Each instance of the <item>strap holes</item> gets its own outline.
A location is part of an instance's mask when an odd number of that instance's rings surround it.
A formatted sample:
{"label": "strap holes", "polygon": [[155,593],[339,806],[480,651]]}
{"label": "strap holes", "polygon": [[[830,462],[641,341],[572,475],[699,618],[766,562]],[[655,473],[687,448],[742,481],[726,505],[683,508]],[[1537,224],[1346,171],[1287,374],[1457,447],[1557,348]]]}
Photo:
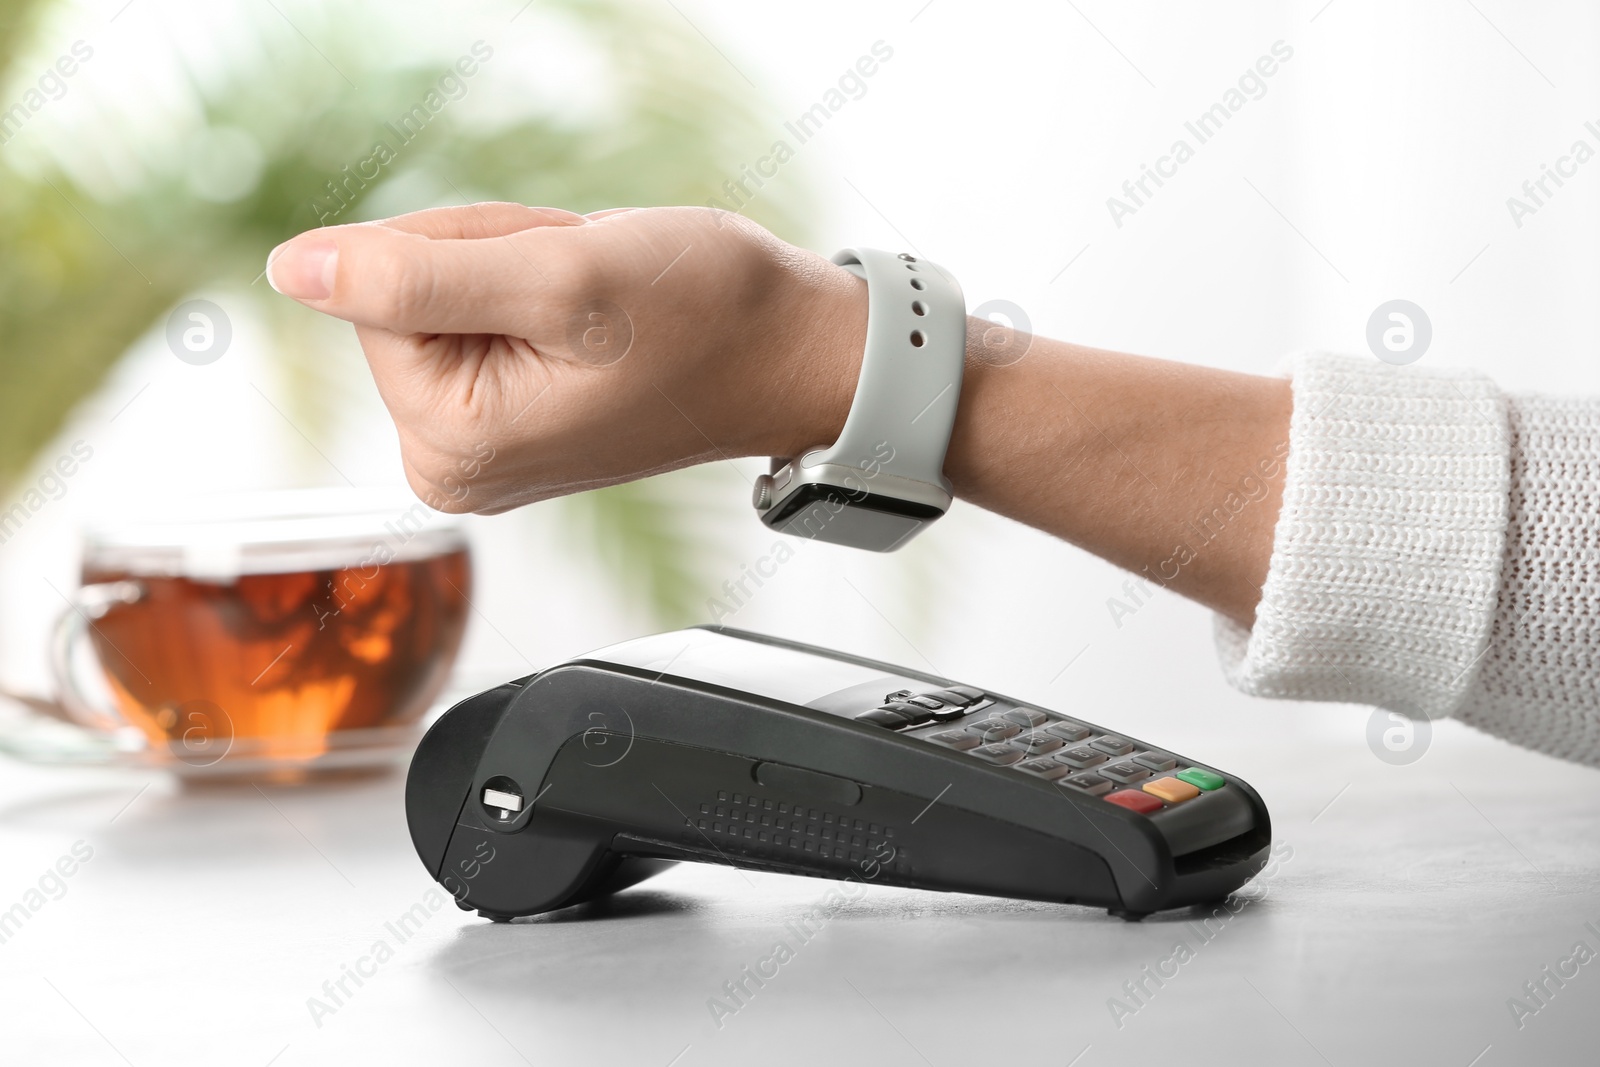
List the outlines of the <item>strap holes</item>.
{"label": "strap holes", "polygon": [[920,301],[914,301],[911,306],[913,313],[918,316],[925,316],[927,313],[927,307]]}
{"label": "strap holes", "polygon": [[910,337],[910,341],[913,346],[919,348],[924,346],[926,342],[926,338],[921,330],[911,331]]}
{"label": "strap holes", "polygon": [[925,284],[919,279],[913,278],[909,280],[911,287],[919,291],[925,289]]}

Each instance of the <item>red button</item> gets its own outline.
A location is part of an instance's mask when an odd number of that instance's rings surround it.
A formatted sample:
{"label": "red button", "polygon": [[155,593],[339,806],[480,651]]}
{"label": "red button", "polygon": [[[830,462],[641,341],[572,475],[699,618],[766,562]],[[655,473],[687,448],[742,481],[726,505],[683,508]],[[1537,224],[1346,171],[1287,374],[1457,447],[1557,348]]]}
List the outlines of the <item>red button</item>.
{"label": "red button", "polygon": [[1122,806],[1142,814],[1148,814],[1162,808],[1161,801],[1147,793],[1139,790],[1125,789],[1108,795],[1104,799],[1108,802]]}

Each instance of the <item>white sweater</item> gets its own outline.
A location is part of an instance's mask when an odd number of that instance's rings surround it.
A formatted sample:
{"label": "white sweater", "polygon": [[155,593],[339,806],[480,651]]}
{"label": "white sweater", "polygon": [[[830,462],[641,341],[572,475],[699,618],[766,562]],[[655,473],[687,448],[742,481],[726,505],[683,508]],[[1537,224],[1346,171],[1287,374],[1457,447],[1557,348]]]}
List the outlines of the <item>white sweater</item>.
{"label": "white sweater", "polygon": [[1313,354],[1292,361],[1294,403],[1283,505],[1256,623],[1251,631],[1219,618],[1216,636],[1228,679],[1247,694],[1281,698],[1366,703],[1421,718],[1452,716],[1516,744],[1600,767],[1600,401],[1504,395],[1484,376],[1470,372],[1391,366],[1373,359]]}

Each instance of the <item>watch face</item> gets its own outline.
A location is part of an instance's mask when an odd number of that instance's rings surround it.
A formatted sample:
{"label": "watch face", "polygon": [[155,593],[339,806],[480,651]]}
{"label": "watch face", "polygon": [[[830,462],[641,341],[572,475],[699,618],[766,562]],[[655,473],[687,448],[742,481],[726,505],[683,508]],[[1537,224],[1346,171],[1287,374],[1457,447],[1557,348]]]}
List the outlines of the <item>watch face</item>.
{"label": "watch face", "polygon": [[904,543],[924,526],[943,515],[943,511],[934,506],[822,483],[803,483],[761,518],[769,527],[794,536],[876,551],[892,551]]}

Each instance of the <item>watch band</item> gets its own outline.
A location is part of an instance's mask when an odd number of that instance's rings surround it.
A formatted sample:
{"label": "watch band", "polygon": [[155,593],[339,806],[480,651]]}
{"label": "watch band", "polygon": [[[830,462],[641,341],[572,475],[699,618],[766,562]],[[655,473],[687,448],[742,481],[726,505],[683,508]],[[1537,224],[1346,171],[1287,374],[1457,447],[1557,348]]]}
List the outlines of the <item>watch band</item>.
{"label": "watch band", "polygon": [[846,248],[832,256],[832,261],[867,281],[869,298],[866,344],[854,400],[839,438],[832,446],[800,457],[801,468],[832,464],[930,484],[949,494],[950,486],[942,471],[957,409],[965,360],[966,312],[962,290],[952,276],[930,261],[905,253],[897,254],[871,248]]}

